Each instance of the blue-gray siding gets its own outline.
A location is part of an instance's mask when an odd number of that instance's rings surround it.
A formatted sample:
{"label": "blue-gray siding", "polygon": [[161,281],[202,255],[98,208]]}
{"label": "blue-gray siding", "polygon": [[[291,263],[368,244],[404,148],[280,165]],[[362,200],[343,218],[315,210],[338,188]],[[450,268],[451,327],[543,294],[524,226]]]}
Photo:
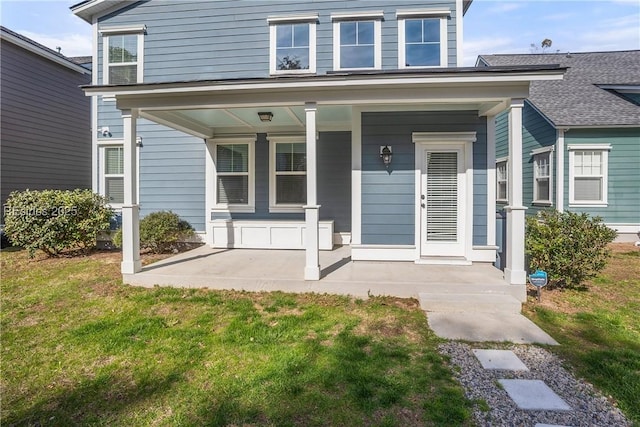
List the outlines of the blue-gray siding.
{"label": "blue-gray siding", "polygon": [[[334,232],[351,232],[351,132],[321,132],[317,146],[318,164],[318,201],[321,206],[320,211],[320,220],[334,220]],[[258,134],[255,150],[255,213],[235,213],[229,214],[217,213],[211,217],[215,219],[285,219],[300,220],[304,219],[304,213],[269,213],[269,145],[265,134]]]}
{"label": "blue-gray siding", "polygon": [[2,59],[0,63],[0,89],[1,97],[0,130],[2,150],[1,161],[1,201],[3,206],[10,191],[28,189],[62,189],[91,188],[91,139],[90,98],[86,97],[79,86],[90,83],[91,76],[74,71],[2,39],[1,45]]}
{"label": "blue-gray siding", "polygon": [[[331,13],[383,10],[385,18],[382,22],[382,69],[398,69],[398,44],[397,40],[398,24],[396,13],[397,9],[449,8],[451,12],[447,27],[447,53],[449,66],[456,66],[456,9],[454,0],[408,1],[381,2],[376,0],[343,1],[333,0],[294,3],[282,0],[264,1],[222,1],[141,1],[100,19],[100,25],[146,25],[144,65],[144,82],[155,82],[185,80],[265,77],[269,76],[269,27],[266,17],[299,13],[318,13],[317,36],[317,73],[322,74],[333,69],[333,31]],[[102,83],[102,53],[98,57],[98,81]],[[102,37],[98,37],[99,52],[102,52]]]}
{"label": "blue-gray siding", "polygon": [[[477,111],[461,111],[457,112],[424,112],[362,113],[362,244],[384,244],[415,245],[415,206],[416,200],[415,177],[415,146],[412,141],[412,132],[454,132],[473,131],[477,132],[477,139],[473,147],[474,189],[474,206],[466,213],[473,216],[473,245],[486,245],[487,218],[486,191],[486,119],[478,116]],[[380,160],[379,146],[392,145],[393,153],[392,163],[387,170]]]}

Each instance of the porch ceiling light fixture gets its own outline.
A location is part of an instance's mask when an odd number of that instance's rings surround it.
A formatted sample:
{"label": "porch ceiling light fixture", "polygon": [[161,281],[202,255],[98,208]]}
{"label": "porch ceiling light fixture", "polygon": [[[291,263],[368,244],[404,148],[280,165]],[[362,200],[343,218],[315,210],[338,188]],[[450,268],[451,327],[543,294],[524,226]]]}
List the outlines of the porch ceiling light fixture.
{"label": "porch ceiling light fixture", "polygon": [[271,112],[260,112],[256,113],[258,114],[260,121],[265,122],[271,122],[273,117],[273,113]]}
{"label": "porch ceiling light fixture", "polygon": [[380,146],[380,156],[382,159],[383,163],[387,168],[391,163],[393,154],[392,153],[392,147],[390,146]]}

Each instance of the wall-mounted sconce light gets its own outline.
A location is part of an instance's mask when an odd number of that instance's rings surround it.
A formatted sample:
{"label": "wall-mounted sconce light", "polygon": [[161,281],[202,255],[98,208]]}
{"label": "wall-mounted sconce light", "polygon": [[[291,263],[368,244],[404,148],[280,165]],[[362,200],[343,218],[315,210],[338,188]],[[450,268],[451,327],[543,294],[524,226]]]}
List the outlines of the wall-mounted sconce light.
{"label": "wall-mounted sconce light", "polygon": [[138,147],[142,148],[143,146],[142,139],[143,141],[142,137],[138,136],[136,138],[136,143],[137,147]]}
{"label": "wall-mounted sconce light", "polygon": [[392,147],[390,146],[380,146],[380,157],[382,158],[383,164],[387,167],[389,166],[392,160],[392,155],[393,157],[392,151]]}
{"label": "wall-mounted sconce light", "polygon": [[110,131],[109,127],[101,127],[103,128],[99,129],[99,132],[102,137],[111,137],[112,135]]}
{"label": "wall-mounted sconce light", "polygon": [[271,122],[273,117],[273,113],[271,112],[258,112],[259,119],[263,122]]}

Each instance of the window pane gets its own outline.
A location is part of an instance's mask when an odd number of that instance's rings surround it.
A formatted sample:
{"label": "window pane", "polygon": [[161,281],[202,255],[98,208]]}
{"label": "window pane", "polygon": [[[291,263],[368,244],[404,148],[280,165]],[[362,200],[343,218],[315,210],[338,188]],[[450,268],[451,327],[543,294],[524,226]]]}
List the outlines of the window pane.
{"label": "window pane", "polygon": [[423,42],[422,33],[423,28],[422,24],[422,20],[405,20],[405,39],[406,43],[419,43]]}
{"label": "window pane", "polygon": [[123,174],[123,147],[108,147],[104,149],[105,159],[105,174],[111,175],[112,174]]}
{"label": "window pane", "polygon": [[126,66],[113,66],[109,67],[109,84],[130,84],[137,83],[137,65],[128,65]]}
{"label": "window pane", "polygon": [[406,66],[436,66],[440,65],[440,44],[418,44],[414,45],[406,45]]}
{"label": "window pane", "polygon": [[423,22],[423,42],[440,42],[440,19],[424,19]]}
{"label": "window pane", "polygon": [[112,178],[105,178],[105,193],[109,203],[124,203],[124,177],[116,177]]}
{"label": "window pane", "polygon": [[294,35],[293,40],[293,47],[309,47],[309,24],[297,24],[293,25],[293,31]]}
{"label": "window pane", "polygon": [[580,201],[602,201],[602,182],[601,178],[575,178],[574,184],[574,199]]}
{"label": "window pane", "polygon": [[537,200],[541,200],[548,201],[550,200],[549,187],[549,180],[545,178],[546,179],[541,179],[537,180]]}
{"label": "window pane", "polygon": [[348,45],[355,45],[357,40],[356,33],[356,22],[341,22],[340,25],[340,42],[341,46]]}
{"label": "window pane", "polygon": [[276,25],[276,48],[287,47],[293,47],[293,27],[290,25]]}
{"label": "window pane", "polygon": [[341,47],[340,56],[340,62],[341,68],[370,68],[375,66],[374,47],[372,46],[351,46],[349,47]]}
{"label": "window pane", "polygon": [[374,22],[357,22],[358,30],[358,44],[367,44],[374,45]]}
{"label": "window pane", "polygon": [[248,144],[230,144],[224,145],[220,144],[216,146],[216,152],[217,170],[219,173],[232,172],[248,172],[248,152],[249,148]]}
{"label": "window pane", "polygon": [[276,51],[276,65],[278,70],[292,70],[309,69],[309,48],[278,48]]}
{"label": "window pane", "polygon": [[276,158],[275,163],[277,172],[283,172],[306,171],[306,145],[303,143],[278,143],[276,146]]}
{"label": "window pane", "polygon": [[276,178],[276,204],[301,204],[306,203],[306,175],[278,175]]}
{"label": "window pane", "polygon": [[507,183],[505,182],[501,182],[499,183],[498,184],[498,194],[497,198],[501,200],[505,200],[507,197]]}
{"label": "window pane", "polygon": [[118,36],[109,36],[109,62],[112,63],[133,62],[137,61],[137,43],[138,35],[122,35]]}
{"label": "window pane", "polygon": [[248,176],[244,175],[245,176],[218,176],[217,181],[217,203],[232,204],[248,204]]}

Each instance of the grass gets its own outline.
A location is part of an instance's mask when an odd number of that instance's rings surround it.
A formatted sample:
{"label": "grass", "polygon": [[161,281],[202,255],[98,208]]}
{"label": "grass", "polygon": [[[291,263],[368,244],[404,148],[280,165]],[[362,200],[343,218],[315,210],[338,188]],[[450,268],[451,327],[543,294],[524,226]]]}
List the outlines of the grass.
{"label": "grass", "polygon": [[143,289],[121,285],[118,254],[97,253],[88,257],[28,260],[25,251],[1,252],[2,267],[0,324],[2,333],[1,420],[2,425],[151,425],[155,426],[290,425],[471,425],[470,405],[436,348],[439,340],[432,334],[416,301],[374,297],[365,301],[333,296],[272,293],[259,294],[159,288]]}
{"label": "grass", "polygon": [[630,244],[612,244],[613,256],[605,270],[582,289],[543,291],[541,304],[531,297],[525,307],[524,313],[557,340],[562,346],[549,348],[558,354],[572,366],[577,374],[593,384],[616,402],[623,411],[636,425],[640,425],[640,333],[640,249]]}

